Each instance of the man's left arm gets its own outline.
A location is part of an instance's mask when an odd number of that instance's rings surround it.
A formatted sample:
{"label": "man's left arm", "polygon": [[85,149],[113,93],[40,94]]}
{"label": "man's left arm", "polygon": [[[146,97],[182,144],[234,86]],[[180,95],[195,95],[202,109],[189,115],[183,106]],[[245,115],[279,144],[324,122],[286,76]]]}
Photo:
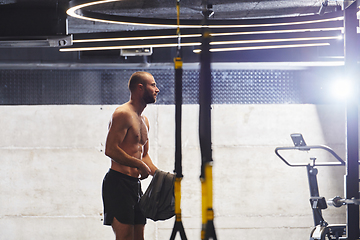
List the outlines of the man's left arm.
{"label": "man's left arm", "polygon": [[145,156],[144,154],[142,159],[145,164],[149,167],[151,171],[150,174],[151,175],[153,176],[154,175],[156,170],[158,169],[153,163],[148,153],[145,154]]}

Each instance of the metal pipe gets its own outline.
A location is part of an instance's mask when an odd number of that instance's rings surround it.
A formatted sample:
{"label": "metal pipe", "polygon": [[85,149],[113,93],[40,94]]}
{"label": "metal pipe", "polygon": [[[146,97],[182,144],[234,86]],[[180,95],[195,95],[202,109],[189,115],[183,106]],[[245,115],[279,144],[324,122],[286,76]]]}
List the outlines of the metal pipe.
{"label": "metal pipe", "polygon": [[[345,71],[347,75],[346,77],[353,83],[353,88],[356,92],[352,97],[348,99],[346,106],[346,146],[347,150],[346,173],[346,188],[345,190],[346,194],[345,199],[359,199],[359,173],[358,164],[359,156],[358,117],[358,103],[357,99],[358,95],[358,89],[359,85],[356,79],[357,51],[357,45],[356,41],[357,37],[357,1],[355,1],[345,9],[344,23],[345,27],[344,53],[345,57]],[[347,205],[347,240],[356,240],[359,236],[359,205]]]}

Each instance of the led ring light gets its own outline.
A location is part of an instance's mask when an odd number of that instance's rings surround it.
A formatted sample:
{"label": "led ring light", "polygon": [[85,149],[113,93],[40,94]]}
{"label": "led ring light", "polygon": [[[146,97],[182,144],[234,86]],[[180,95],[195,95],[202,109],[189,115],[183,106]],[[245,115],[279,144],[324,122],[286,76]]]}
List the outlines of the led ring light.
{"label": "led ring light", "polygon": [[[88,7],[104,4],[112,2],[122,1],[120,0],[101,0],[97,1],[86,2],[82,1],[71,1],[71,7],[67,10],[67,14],[72,17],[90,21],[95,21],[108,23],[132,25],[150,26],[155,27],[177,28],[178,26],[175,19],[144,18],[136,17],[127,17],[115,15],[99,13],[85,10]],[[310,24],[333,21],[338,21],[343,20],[343,16],[336,16],[332,18],[321,18],[317,17],[314,19],[307,20],[294,22],[284,22],[262,23],[258,23],[257,24],[258,20],[254,20],[254,24],[238,24],[239,20],[213,20],[209,19],[208,22],[209,24],[205,27],[214,28],[240,28],[259,27],[282,26],[305,24]],[[184,19],[186,20],[181,20],[182,24],[180,24],[180,28],[200,28],[204,27],[201,20],[188,20]]]}
{"label": "led ring light", "polygon": [[[68,15],[73,17],[91,21],[95,21],[118,24],[136,25],[169,28],[200,28],[204,27],[200,21],[186,20],[181,20],[182,25],[177,25],[176,19],[171,20],[151,18],[127,17],[122,16],[98,13],[86,10],[86,8],[107,3],[120,1],[122,0],[102,0],[89,2],[85,0],[79,1],[74,0],[70,2],[71,6],[67,11]],[[247,28],[270,27],[276,27],[305,24],[312,24],[336,21],[342,21],[343,17],[340,12],[335,14],[330,14],[328,18],[321,17],[317,15],[300,17],[301,21],[291,21],[295,18],[287,18],[290,20],[283,22],[284,18],[280,19],[272,19],[270,23],[264,23],[264,19],[248,20],[252,24],[239,24],[239,20],[209,20],[206,27],[213,28]],[[248,34],[259,34],[289,32],[296,32],[329,31],[340,30],[344,27],[338,27],[334,28],[319,28],[297,29],[280,30],[258,31],[235,32],[213,33],[213,36],[239,35]],[[64,48],[59,50],[64,52],[69,51],[80,51],[103,50],[126,49],[138,48],[143,46],[135,45],[131,46],[127,45],[121,46],[84,47],[80,48]],[[132,40],[149,38],[150,39],[172,38],[176,35],[165,35],[167,36],[134,37],[130,37],[103,39],[92,39],[74,40],[74,42],[94,42],[113,41]],[[319,43],[317,44],[296,44],[292,47],[299,47],[320,46],[329,45],[329,43]],[[145,47],[172,47],[177,45],[169,42],[169,44],[153,44]],[[229,49],[238,50],[248,50],[248,47],[241,47],[239,48],[222,48],[212,50],[214,51],[229,51]],[[180,46],[200,46],[197,41],[192,43],[181,43]],[[180,37],[199,37],[202,35],[196,34],[188,34]],[[301,40],[321,40],[319,39],[307,38]],[[228,43],[221,43],[211,42],[215,45],[222,44],[230,44]],[[267,46],[258,46],[258,49],[265,49]],[[287,48],[291,45],[281,45]],[[197,48],[194,52],[200,51]],[[274,48],[272,45],[267,47]],[[250,49],[257,48],[252,46]],[[279,44],[276,48],[280,48]],[[267,22],[271,20],[266,19]]]}

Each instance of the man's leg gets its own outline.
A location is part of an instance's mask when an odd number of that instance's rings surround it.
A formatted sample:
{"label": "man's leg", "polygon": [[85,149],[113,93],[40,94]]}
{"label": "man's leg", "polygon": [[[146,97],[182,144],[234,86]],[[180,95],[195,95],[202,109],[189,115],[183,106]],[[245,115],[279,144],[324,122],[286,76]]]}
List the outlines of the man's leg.
{"label": "man's leg", "polygon": [[116,237],[116,240],[134,240],[134,225],[120,223],[116,218],[114,218],[112,223],[112,227]]}
{"label": "man's leg", "polygon": [[136,224],[134,227],[134,240],[144,240],[144,229],[145,225],[141,224]]}

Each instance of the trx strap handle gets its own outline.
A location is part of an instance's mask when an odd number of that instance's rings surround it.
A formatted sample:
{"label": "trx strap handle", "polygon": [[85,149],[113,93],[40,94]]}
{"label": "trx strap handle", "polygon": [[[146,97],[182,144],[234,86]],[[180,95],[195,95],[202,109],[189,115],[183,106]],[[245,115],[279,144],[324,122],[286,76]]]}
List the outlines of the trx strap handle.
{"label": "trx strap handle", "polygon": [[174,240],[177,233],[178,231],[182,240],[187,240],[187,238],[184,229],[181,219],[181,210],[180,206],[181,198],[181,178],[176,178],[175,181],[174,185],[175,205],[175,210],[176,218],[175,222],[170,239],[170,240]]}

